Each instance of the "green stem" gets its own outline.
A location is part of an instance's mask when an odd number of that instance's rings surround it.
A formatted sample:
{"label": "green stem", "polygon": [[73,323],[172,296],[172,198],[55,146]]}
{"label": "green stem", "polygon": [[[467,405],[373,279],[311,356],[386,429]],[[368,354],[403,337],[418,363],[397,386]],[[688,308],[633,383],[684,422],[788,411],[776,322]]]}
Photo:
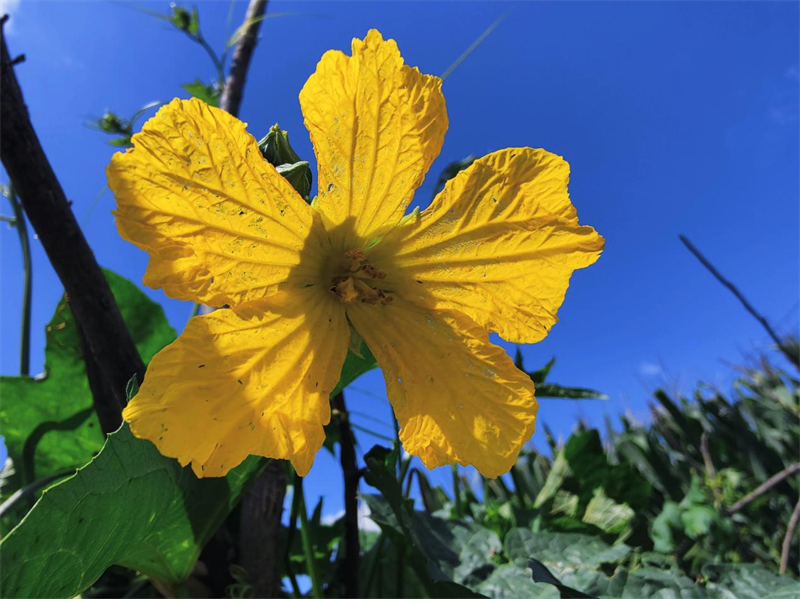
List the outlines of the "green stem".
{"label": "green stem", "polygon": [[308,522],[306,507],[302,485],[302,477],[296,475],[294,492],[298,494],[299,500],[298,508],[301,527],[301,539],[308,573],[311,580],[313,597],[320,599],[324,597],[321,586],[314,556],[311,535]]}
{"label": "green stem", "polygon": [[453,464],[451,467],[453,484],[453,489],[456,513],[457,518],[463,518],[463,508],[461,498],[459,474],[457,465]]}
{"label": "green stem", "polygon": [[8,184],[8,197],[11,202],[16,222],[15,226],[19,236],[22,254],[24,277],[21,336],[20,349],[20,374],[27,377],[30,373],[30,348],[31,326],[32,282],[32,261],[26,221],[23,209],[17,198],[12,182]]}

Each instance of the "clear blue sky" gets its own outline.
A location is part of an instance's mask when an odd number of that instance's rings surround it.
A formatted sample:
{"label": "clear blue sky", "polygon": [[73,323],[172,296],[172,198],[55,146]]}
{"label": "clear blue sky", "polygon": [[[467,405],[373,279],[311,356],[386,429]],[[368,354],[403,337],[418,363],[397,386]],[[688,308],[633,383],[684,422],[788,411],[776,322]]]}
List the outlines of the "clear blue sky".
{"label": "clear blue sky", "polygon": [[[542,343],[522,349],[528,366],[536,367],[557,356],[552,381],[602,390],[612,397],[608,402],[542,402],[539,419],[566,436],[579,415],[600,426],[604,415],[627,411],[645,419],[650,390],[661,384],[689,390],[696,379],[726,385],[733,375],[725,361],[740,363],[745,355],[770,345],[762,329],[680,244],[676,235],[686,233],[785,334],[798,328],[798,190],[798,2],[488,3],[384,2],[316,3],[271,1],[268,13],[289,15],[265,21],[250,72],[240,116],[258,138],[276,121],[288,131],[299,155],[314,161],[296,95],[324,51],[333,48],[349,51],[350,39],[374,27],[398,41],[407,63],[439,75],[492,23],[509,10],[507,18],[443,84],[451,123],[443,150],[417,197],[426,204],[439,171],[450,161],[510,146],[539,146],[565,156],[572,166],[571,195],[583,222],[594,226],[607,240],[605,253],[595,266],[575,274],[557,325]],[[186,96],[178,84],[215,75],[202,49],[164,24],[121,2],[7,2],[13,15],[8,41],[13,54],[25,52],[27,60],[16,69],[37,131],[100,263],[140,283],[147,255],[118,237],[111,214],[114,199],[104,190],[104,169],[114,149],[84,122],[108,109],[127,116],[147,102]],[[22,276],[16,233],[2,226],[1,372],[14,375],[17,366]],[[34,242],[33,371],[41,370],[45,325],[62,290],[39,245]],[[354,411],[383,419],[385,426],[356,415],[353,420],[374,430],[392,434],[381,374],[376,371],[359,380],[347,400]],[[309,479],[309,493],[329,493],[326,511],[338,509],[340,484],[330,456],[321,453]],[[229,2],[201,2],[201,29],[216,48],[224,45]],[[148,295],[163,305],[175,329],[183,328],[191,307],[148,289]],[[233,23],[241,22],[246,4],[234,5]],[[168,2],[137,4],[158,11],[168,11]],[[364,452],[372,445],[371,437],[359,435]],[[541,428],[532,442],[544,447]]]}

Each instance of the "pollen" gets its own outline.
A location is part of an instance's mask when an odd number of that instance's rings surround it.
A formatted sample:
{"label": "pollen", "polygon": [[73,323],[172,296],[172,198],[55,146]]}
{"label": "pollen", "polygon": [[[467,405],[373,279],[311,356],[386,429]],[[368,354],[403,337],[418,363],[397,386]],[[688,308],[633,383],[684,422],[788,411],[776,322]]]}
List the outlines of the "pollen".
{"label": "pollen", "polygon": [[349,304],[360,302],[374,305],[378,304],[387,305],[391,303],[393,298],[386,295],[385,291],[374,283],[386,278],[386,273],[370,263],[362,249],[353,249],[345,253],[342,268],[333,278],[330,291],[339,298],[342,303]]}

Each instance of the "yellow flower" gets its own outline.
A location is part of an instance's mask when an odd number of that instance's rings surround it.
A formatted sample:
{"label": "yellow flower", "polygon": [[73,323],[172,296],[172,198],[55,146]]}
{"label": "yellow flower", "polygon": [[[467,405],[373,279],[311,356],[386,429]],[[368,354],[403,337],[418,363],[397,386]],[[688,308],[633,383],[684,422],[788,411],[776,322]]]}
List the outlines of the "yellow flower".
{"label": "yellow flower", "polygon": [[471,464],[489,478],[508,471],[533,430],[537,406],[532,382],[487,335],[494,330],[510,342],[532,343],[541,340],[555,322],[573,270],[593,264],[603,247],[603,240],[591,227],[581,226],[567,193],[569,166],[562,158],[540,149],[512,148],[486,155],[453,178],[425,211],[404,215],[413,195],[441,148],[448,122],[440,80],[405,65],[395,42],[372,29],[363,40],[353,40],[351,57],[337,51],[326,52],[299,95],[318,163],[319,195],[310,207],[261,155],[256,142],[239,120],[198,100],[173,100],[145,124],[128,153],[115,155],[108,169],[109,184],[117,197],[116,219],[120,235],[151,254],[144,282],[174,298],[228,307],[191,319],[181,337],[154,357],[139,392],[123,413],[135,436],[153,441],[162,453],[190,465],[198,476],[223,476],[250,454],[290,460],[298,473],[305,476],[324,440],[323,426],[330,421],[329,394],[337,383],[353,327],[363,338],[381,366],[405,448],[430,468],[449,463]]}

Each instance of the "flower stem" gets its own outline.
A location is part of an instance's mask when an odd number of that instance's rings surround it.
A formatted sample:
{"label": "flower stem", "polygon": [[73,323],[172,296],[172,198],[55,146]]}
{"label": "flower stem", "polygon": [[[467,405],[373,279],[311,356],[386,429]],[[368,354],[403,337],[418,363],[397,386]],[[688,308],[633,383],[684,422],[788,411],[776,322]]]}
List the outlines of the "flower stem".
{"label": "flower stem", "polygon": [[30,375],[30,347],[31,325],[32,283],[32,267],[31,254],[26,221],[23,209],[17,198],[12,182],[8,184],[8,198],[12,205],[15,221],[15,225],[19,237],[22,254],[24,276],[20,354],[20,374],[26,376]]}
{"label": "flower stem", "polygon": [[302,477],[296,475],[294,492],[298,494],[299,500],[298,509],[301,527],[300,531],[302,543],[308,574],[311,580],[313,597],[320,599],[324,597],[318,574],[312,545],[311,532],[310,533],[302,482]]}

